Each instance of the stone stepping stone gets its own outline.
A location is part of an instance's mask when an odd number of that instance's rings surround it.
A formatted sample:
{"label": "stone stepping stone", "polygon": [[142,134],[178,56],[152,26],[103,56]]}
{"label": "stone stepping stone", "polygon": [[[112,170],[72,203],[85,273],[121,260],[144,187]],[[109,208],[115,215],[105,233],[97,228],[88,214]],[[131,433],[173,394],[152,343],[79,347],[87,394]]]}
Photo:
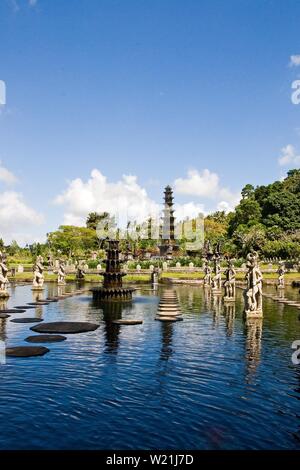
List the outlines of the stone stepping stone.
{"label": "stone stepping stone", "polygon": [[113,324],[124,325],[135,325],[142,324],[143,322],[143,320],[133,320],[129,319],[125,320],[126,319],[122,320],[116,320],[112,322]]}
{"label": "stone stepping stone", "polygon": [[158,307],[158,311],[177,311],[181,310],[176,306],[174,307],[169,307],[165,306],[167,307]]}
{"label": "stone stepping stone", "polygon": [[52,298],[47,298],[46,301],[49,302],[58,302],[59,298],[57,297],[50,297]]}
{"label": "stone stepping stone", "polygon": [[177,303],[161,302],[160,301],[159,305],[165,307],[163,306],[170,307],[179,307],[179,304]]}
{"label": "stone stepping stone", "polygon": [[41,333],[45,333],[50,334],[55,333],[70,334],[74,334],[87,332],[94,331],[99,328],[100,325],[98,324],[86,322],[67,322],[61,321],[63,322],[57,322],[45,323],[29,328],[33,331]]}
{"label": "stone stepping stone", "polygon": [[156,319],[155,320],[163,322],[172,322],[183,321],[183,319],[181,318],[163,316],[163,317],[158,316],[154,318]]}
{"label": "stone stepping stone", "polygon": [[0,319],[5,319],[10,317],[10,315],[4,313],[0,313]]}
{"label": "stone stepping stone", "polygon": [[15,309],[21,310],[26,309],[24,310],[29,309],[33,309],[36,307],[32,305],[24,305],[22,306],[16,306]]}
{"label": "stone stepping stone", "polygon": [[38,302],[31,302],[27,304],[29,305],[36,306],[49,305],[50,302],[42,301]]}
{"label": "stone stepping stone", "polygon": [[38,323],[43,321],[43,319],[35,318],[16,318],[18,319],[14,319],[10,320],[11,322],[18,323]]}
{"label": "stone stepping stone", "polygon": [[41,346],[18,346],[16,347],[7,348],[6,351],[6,356],[15,357],[28,357],[41,356],[49,352],[49,349],[45,347]]}
{"label": "stone stepping stone", "polygon": [[159,311],[157,312],[158,316],[163,316],[163,317],[167,316],[172,317],[170,316],[175,317],[180,316],[182,313],[179,311],[169,312],[171,311],[161,312]]}
{"label": "stone stepping stone", "polygon": [[44,335],[40,335],[30,336],[25,339],[26,342],[33,343],[44,343],[61,342],[66,340],[67,339],[65,336],[59,335],[50,334],[46,334]]}
{"label": "stone stepping stone", "polygon": [[4,310],[0,310],[1,315],[3,312],[3,314],[10,313],[25,313],[26,311],[27,310],[15,309],[2,309]]}

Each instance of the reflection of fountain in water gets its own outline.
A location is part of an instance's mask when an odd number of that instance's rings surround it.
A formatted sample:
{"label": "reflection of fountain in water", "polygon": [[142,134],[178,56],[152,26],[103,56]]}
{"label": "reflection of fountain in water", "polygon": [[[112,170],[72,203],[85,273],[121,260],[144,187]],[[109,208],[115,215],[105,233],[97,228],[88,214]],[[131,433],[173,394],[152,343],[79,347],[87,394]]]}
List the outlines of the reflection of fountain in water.
{"label": "reflection of fountain in water", "polygon": [[246,354],[247,380],[249,381],[254,374],[260,361],[262,336],[263,322],[263,318],[248,318],[245,323],[246,333]]}
{"label": "reflection of fountain in water", "polygon": [[[119,342],[119,335],[121,326],[113,323],[114,320],[121,320],[122,316],[123,307],[121,303],[117,302],[106,302],[101,306],[103,311],[103,320],[105,323],[104,332],[105,330],[105,340],[106,352],[112,354],[116,354],[118,350]],[[96,303],[97,307],[100,304]]]}
{"label": "reflection of fountain in water", "polygon": [[225,303],[224,306],[224,311],[226,326],[226,332],[227,336],[231,336],[233,333],[235,318],[235,314],[236,308],[235,303]]}

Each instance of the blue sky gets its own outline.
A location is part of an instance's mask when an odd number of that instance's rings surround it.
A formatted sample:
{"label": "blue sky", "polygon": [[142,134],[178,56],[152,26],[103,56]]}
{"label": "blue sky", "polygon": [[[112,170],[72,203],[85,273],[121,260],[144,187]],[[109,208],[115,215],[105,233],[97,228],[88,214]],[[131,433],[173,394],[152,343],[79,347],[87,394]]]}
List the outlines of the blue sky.
{"label": "blue sky", "polygon": [[[233,206],[244,183],[264,184],[282,177],[288,169],[299,166],[300,154],[300,107],[291,103],[291,83],[300,76],[300,62],[290,63],[290,56],[300,54],[300,5],[299,1],[222,0],[0,0],[0,80],[5,81],[7,90],[6,105],[0,108],[0,158],[2,166],[19,181],[0,176],[0,228],[5,239],[16,238],[21,242],[32,238],[39,238],[62,223],[81,223],[87,210],[102,209],[120,199],[141,216],[161,200],[162,188],[169,183],[174,186],[179,209],[187,214],[202,208],[206,211]],[[121,175],[131,175],[137,177],[124,179]]]}

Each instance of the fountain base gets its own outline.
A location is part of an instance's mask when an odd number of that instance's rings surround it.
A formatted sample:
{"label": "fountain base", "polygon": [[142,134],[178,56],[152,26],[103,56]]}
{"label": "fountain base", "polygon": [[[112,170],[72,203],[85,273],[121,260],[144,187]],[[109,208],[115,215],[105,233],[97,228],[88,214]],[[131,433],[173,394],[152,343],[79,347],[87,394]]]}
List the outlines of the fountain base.
{"label": "fountain base", "polygon": [[116,288],[111,288],[98,287],[91,289],[93,296],[93,300],[97,302],[97,301],[104,302],[110,302],[114,301],[118,302],[131,301],[132,299],[132,293],[133,293],[135,289],[131,288],[126,288],[122,287]]}

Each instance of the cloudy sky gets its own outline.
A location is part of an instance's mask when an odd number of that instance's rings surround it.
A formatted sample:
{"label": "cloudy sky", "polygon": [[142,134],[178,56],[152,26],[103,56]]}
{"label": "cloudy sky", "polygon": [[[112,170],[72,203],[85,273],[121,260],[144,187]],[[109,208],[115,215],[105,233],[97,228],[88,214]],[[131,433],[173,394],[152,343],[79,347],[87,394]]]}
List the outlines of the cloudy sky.
{"label": "cloudy sky", "polygon": [[8,242],[15,238],[21,243],[33,240],[43,240],[45,234],[63,223],[82,224],[88,212],[118,209],[122,216],[141,219],[158,210],[162,197],[162,189],[167,183],[174,186],[178,217],[221,209],[229,210],[237,203],[241,189],[246,183],[265,184],[283,177],[288,169],[300,166],[300,107],[291,102],[292,83],[300,77],[300,4],[297,0],[284,2],[267,0],[79,0],[0,0],[0,78],[6,85],[6,104],[0,107],[0,235]]}

